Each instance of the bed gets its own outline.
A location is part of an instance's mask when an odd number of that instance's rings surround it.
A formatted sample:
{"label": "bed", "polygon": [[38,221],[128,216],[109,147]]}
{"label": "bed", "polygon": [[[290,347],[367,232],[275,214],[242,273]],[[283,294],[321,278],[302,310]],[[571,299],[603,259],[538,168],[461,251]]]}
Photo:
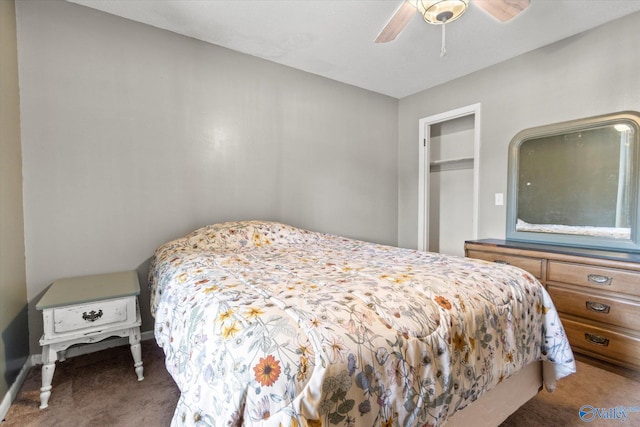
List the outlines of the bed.
{"label": "bed", "polygon": [[166,366],[181,392],[171,425],[252,426],[417,426],[454,425],[466,415],[477,425],[496,425],[539,389],[542,383],[551,392],[557,380],[576,371],[573,355],[554,306],[544,288],[529,273],[513,267],[476,260],[386,246],[306,230],[268,221],[241,221],[210,225],[159,247],[152,258],[149,275],[152,314],[155,318],[155,338],[166,354]]}

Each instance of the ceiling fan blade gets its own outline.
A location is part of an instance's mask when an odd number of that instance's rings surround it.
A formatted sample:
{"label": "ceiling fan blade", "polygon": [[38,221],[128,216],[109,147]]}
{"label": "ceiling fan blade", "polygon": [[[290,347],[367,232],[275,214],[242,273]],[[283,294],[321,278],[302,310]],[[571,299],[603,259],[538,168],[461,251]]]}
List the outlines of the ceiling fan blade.
{"label": "ceiling fan blade", "polygon": [[529,6],[531,0],[474,0],[474,3],[486,12],[502,22],[506,22],[513,18]]}
{"label": "ceiling fan blade", "polygon": [[416,12],[416,7],[407,1],[404,1],[387,24],[379,34],[375,40],[375,43],[382,43],[389,42],[395,39],[400,32],[404,29]]}

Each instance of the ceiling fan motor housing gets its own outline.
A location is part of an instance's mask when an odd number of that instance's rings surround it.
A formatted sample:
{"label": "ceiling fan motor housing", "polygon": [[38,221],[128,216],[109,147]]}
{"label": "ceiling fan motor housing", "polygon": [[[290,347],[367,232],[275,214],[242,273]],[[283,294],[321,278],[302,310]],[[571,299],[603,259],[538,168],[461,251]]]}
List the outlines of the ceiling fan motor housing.
{"label": "ceiling fan motor housing", "polygon": [[468,0],[419,0],[417,4],[418,9],[421,13],[427,23],[438,25],[451,22],[457,19],[466,11],[468,4]]}
{"label": "ceiling fan motor housing", "polygon": [[445,11],[438,14],[436,17],[437,20],[444,23],[445,22],[450,21],[453,16],[453,12],[449,11]]}

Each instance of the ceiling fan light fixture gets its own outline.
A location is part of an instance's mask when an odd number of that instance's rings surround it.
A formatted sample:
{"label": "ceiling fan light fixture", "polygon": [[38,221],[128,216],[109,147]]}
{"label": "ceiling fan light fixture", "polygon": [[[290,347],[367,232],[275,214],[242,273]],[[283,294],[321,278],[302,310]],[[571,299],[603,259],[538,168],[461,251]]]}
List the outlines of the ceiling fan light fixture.
{"label": "ceiling fan light fixture", "polygon": [[416,6],[427,23],[439,25],[452,22],[461,16],[466,10],[468,6],[469,0],[416,0]]}

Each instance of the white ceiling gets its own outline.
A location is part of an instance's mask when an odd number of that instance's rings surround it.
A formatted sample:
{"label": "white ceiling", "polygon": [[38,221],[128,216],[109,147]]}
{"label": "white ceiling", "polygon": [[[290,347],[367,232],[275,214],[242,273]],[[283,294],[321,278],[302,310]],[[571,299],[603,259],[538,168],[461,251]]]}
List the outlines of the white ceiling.
{"label": "white ceiling", "polygon": [[188,36],[396,98],[401,98],[511,58],[640,10],[640,0],[533,0],[527,9],[511,21],[502,23],[488,15],[471,2],[469,9],[462,17],[446,26],[446,56],[440,59],[441,27],[426,24],[417,13],[396,40],[385,44],[374,44],[374,39],[400,5],[402,0],[66,0]]}

